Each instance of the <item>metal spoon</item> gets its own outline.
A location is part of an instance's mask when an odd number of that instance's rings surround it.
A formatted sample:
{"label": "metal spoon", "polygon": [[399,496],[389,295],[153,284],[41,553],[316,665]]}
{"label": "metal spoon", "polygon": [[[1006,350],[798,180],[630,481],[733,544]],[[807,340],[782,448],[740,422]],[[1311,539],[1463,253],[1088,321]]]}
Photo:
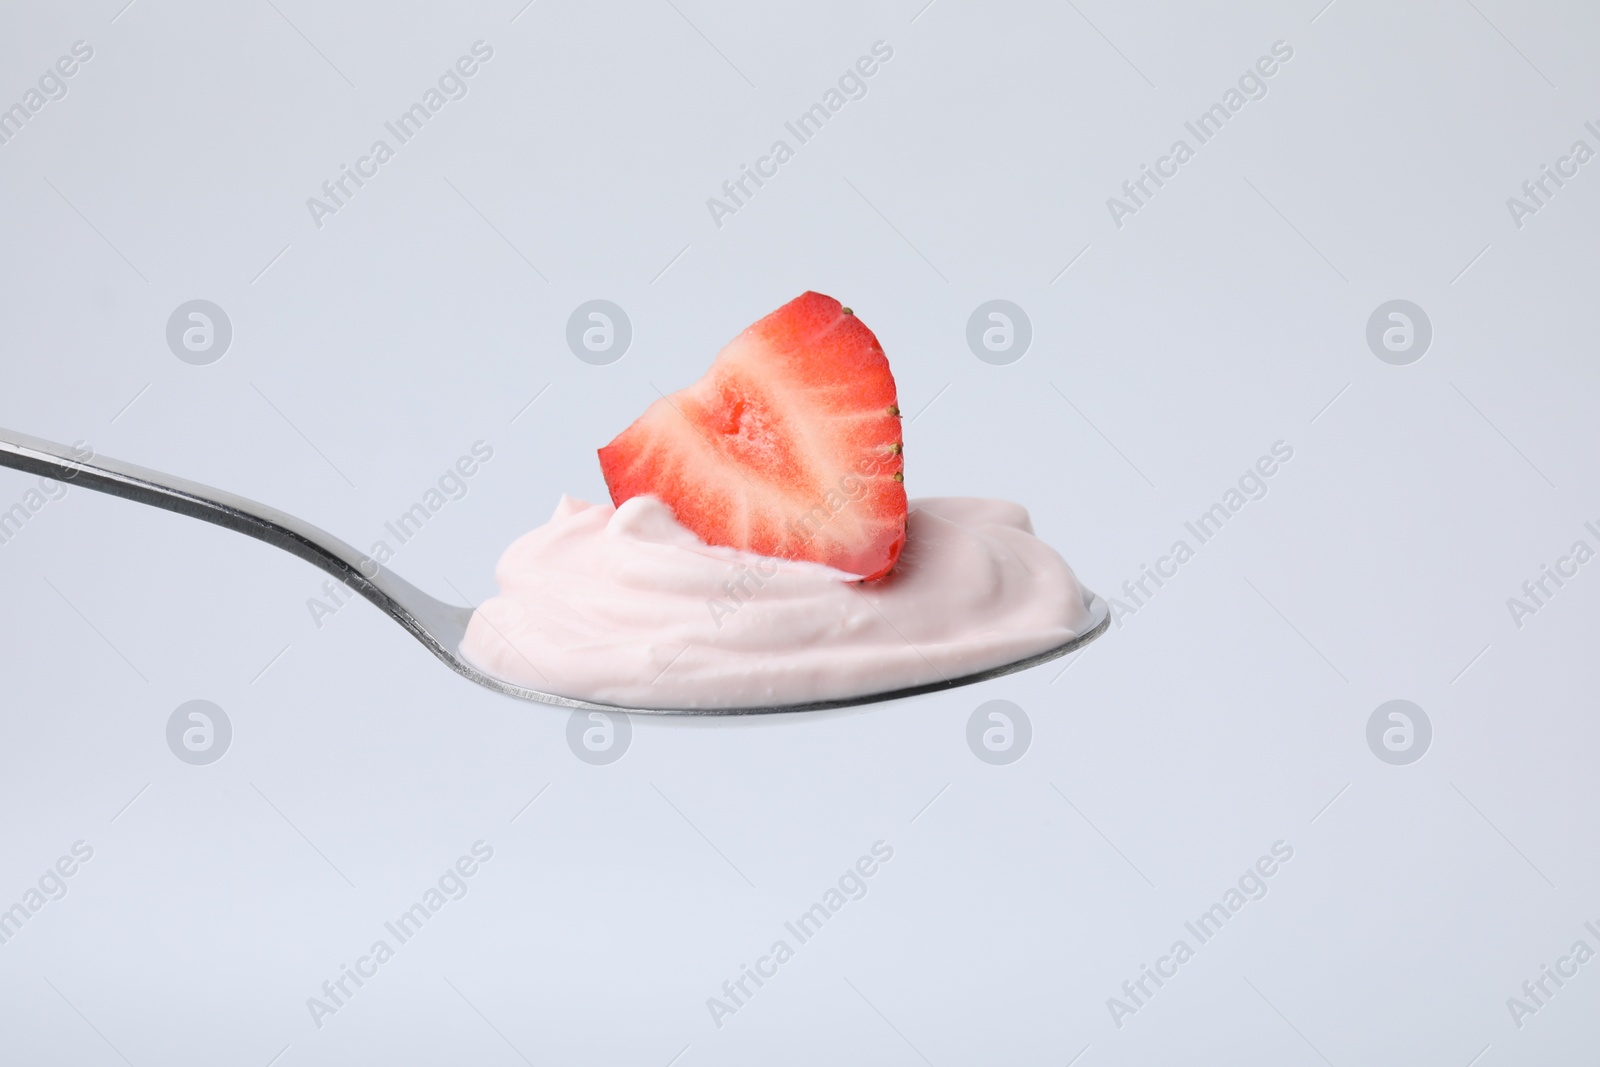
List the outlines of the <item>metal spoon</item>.
{"label": "metal spoon", "polygon": [[141,467],[0,429],[0,465],[63,481],[206,521],[256,538],[310,562],[354,589],[401,625],[452,670],[483,687],[521,699],[576,709],[681,715],[728,715],[825,710],[874,703],[970,684],[1008,674],[1055,659],[1087,644],[1106,630],[1111,618],[1107,603],[1097,595],[1085,592],[1085,605],[1092,618],[1092,627],[1060,646],[1005,665],[952,679],[847,698],[777,706],[734,708],[666,709],[606,705],[527,689],[488,675],[464,660],[458,651],[474,609],[446,603],[426,594],[343,541],[305,521],[243,497]]}

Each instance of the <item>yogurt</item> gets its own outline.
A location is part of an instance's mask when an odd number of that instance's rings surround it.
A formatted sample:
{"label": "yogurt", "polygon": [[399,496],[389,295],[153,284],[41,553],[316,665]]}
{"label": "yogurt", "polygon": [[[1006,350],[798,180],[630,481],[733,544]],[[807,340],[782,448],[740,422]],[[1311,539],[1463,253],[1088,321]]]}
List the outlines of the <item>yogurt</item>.
{"label": "yogurt", "polygon": [[501,592],[476,609],[460,649],[466,659],[485,672],[525,688],[629,708],[680,709],[774,706],[861,696],[957,678],[1058,647],[1092,625],[1082,589],[1063,557],[1034,535],[1026,509],[1010,502],[970,498],[930,498],[910,501],[908,540],[892,574],[871,583],[815,563],[787,561],[703,543],[656,498],[641,495],[616,508],[563,497],[550,521],[511,544],[495,572]]}

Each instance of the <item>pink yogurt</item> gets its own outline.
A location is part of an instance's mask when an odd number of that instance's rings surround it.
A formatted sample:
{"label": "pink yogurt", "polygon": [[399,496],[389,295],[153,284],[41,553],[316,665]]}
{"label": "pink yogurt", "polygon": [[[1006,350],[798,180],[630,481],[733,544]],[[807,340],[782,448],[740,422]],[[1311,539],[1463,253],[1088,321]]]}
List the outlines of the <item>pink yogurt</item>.
{"label": "pink yogurt", "polygon": [[847,698],[957,678],[1058,647],[1091,626],[1083,591],[1063,557],[1034,535],[1026,509],[1010,502],[972,498],[930,498],[911,501],[907,544],[892,573],[871,583],[818,564],[780,560],[704,543],[677,522],[669,508],[653,497],[635,497],[616,509],[563,497],[550,522],[513,542],[496,567],[500,593],[477,608],[460,649],[465,658],[489,674],[530,689],[625,707],[672,709],[768,706]]}

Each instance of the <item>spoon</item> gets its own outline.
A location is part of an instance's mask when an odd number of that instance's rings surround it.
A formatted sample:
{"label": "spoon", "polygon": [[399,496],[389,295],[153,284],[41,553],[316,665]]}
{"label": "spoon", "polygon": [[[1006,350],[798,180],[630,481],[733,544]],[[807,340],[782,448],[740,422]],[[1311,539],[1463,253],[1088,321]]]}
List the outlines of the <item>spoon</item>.
{"label": "spoon", "polygon": [[324,570],[377,606],[458,674],[486,688],[524,700],[583,710],[684,715],[730,715],[823,710],[875,703],[980,682],[1044,663],[1084,646],[1105,631],[1110,621],[1109,607],[1100,596],[1085,591],[1084,597],[1093,625],[1060,646],[996,667],[951,679],[853,697],[775,706],[735,708],[662,709],[602,704],[524,688],[489,675],[467,662],[458,651],[474,609],[450,604],[426,594],[342,540],[298,518],[234,494],[116,460],[0,429],[0,465],[82,486],[222,526],[273,545]]}

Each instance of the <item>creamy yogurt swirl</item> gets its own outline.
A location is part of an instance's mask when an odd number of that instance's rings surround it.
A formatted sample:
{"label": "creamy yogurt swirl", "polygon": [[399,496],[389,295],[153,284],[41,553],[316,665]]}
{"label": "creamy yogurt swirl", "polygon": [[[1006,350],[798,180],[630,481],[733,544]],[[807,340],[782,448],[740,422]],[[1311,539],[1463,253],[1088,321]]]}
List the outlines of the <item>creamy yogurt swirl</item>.
{"label": "creamy yogurt swirl", "polygon": [[815,563],[781,560],[703,543],[659,501],[645,495],[615,508],[563,497],[550,522],[512,543],[496,567],[500,593],[476,609],[460,649],[466,659],[489,674],[529,689],[627,707],[678,709],[772,706],[861,696],[962,677],[1057,647],[1091,626],[1083,590],[1063,558],[1034,535],[1026,509],[1008,502],[967,497],[911,500],[907,543],[892,574],[871,583]]}

